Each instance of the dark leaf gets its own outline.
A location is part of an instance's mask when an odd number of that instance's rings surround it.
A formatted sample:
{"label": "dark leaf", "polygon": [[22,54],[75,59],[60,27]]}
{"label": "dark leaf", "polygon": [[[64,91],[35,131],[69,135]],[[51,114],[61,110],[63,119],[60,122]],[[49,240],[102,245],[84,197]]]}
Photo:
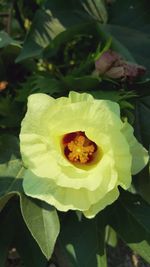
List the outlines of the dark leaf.
{"label": "dark leaf", "polygon": [[[59,233],[59,221],[57,215],[56,210],[49,205],[40,204],[40,205],[25,196],[22,186],[22,181],[24,174],[26,171],[22,164],[20,157],[18,138],[8,135],[3,135],[0,139],[0,210],[2,210],[10,198],[16,195],[20,196],[20,202],[22,214],[26,224],[32,235],[37,242],[41,249],[44,255],[49,259],[52,254],[57,236]],[[25,241],[18,241],[23,250],[24,243],[20,243]],[[40,226],[40,231],[38,230]]]}
{"label": "dark leaf", "polygon": [[75,0],[70,1],[62,0],[61,2],[57,0],[53,0],[51,1],[46,1],[45,9],[41,9],[36,12],[32,25],[28,33],[24,43],[23,48],[18,58],[17,57],[17,62],[25,59],[31,57],[38,57],[41,53],[44,48],[49,45],[52,40],[60,33],[69,27],[74,25],[83,23],[91,21],[95,21],[106,22],[107,18],[107,12],[105,8],[104,0],[79,0],[75,1]]}
{"label": "dark leaf", "polygon": [[118,25],[126,26],[130,28],[134,28],[138,29],[141,28],[146,25],[150,24],[150,20],[149,13],[150,5],[149,1],[145,0],[141,1],[142,0],[128,0],[124,1],[120,0],[118,0],[114,2],[109,9],[110,21],[110,23]]}
{"label": "dark leaf", "polygon": [[[148,151],[150,151],[150,129],[149,125],[150,111],[150,96],[149,96],[138,99],[136,102],[135,119],[136,117],[135,124],[135,133],[140,142],[144,144]],[[136,175],[134,181],[136,188],[138,191],[146,201],[150,204],[150,193],[149,195],[150,189],[150,169],[149,164],[143,171]]]}
{"label": "dark leaf", "polygon": [[[15,225],[16,224],[12,223],[12,219],[14,215],[14,210],[12,209],[8,211],[8,208],[0,213],[0,248],[0,261],[1,267],[5,267],[6,265],[6,261],[8,254],[8,252],[12,243],[15,233]],[[11,228],[10,226],[11,223]]]}
{"label": "dark leaf", "polygon": [[6,32],[2,31],[0,31],[0,48],[7,47],[5,46],[12,45],[20,47],[19,42],[12,39]]}
{"label": "dark leaf", "polygon": [[96,78],[89,75],[89,76],[75,77],[74,77],[70,75],[71,76],[66,76],[64,79],[65,85],[66,83],[67,88],[69,88],[69,90],[85,91],[88,90],[95,88],[96,90],[96,88],[99,84],[101,80],[99,79],[101,78]]}
{"label": "dark leaf", "polygon": [[62,267],[102,267],[107,267],[105,249],[104,244],[105,232],[104,217],[100,214],[94,219],[89,220],[82,218],[80,222],[77,217],[73,213],[65,216],[62,225],[61,233],[56,246],[56,255],[60,263],[63,262]]}
{"label": "dark leaf", "polygon": [[147,261],[150,263],[150,256],[149,252],[150,248],[150,219],[149,215],[150,211],[150,207],[140,196],[131,194],[131,193],[122,191],[119,201],[116,202],[113,209],[110,217],[109,218],[109,223],[121,238],[126,242],[129,247],[135,251]]}
{"label": "dark leaf", "polygon": [[46,258],[49,260],[53,252],[56,239],[59,233],[59,221],[56,210],[52,207],[42,202],[39,202],[33,201],[29,198],[22,196],[21,201],[21,208],[23,217],[26,224],[32,235],[37,242]]}

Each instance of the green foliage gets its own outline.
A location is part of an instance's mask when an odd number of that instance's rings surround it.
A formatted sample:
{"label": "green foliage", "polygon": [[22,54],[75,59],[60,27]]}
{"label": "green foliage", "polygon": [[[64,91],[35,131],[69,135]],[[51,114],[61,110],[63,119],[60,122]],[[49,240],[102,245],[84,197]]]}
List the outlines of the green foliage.
{"label": "green foliage", "polygon": [[137,100],[136,105],[136,122],[135,129],[138,137],[140,141],[144,144],[147,149],[149,149],[150,131],[150,130],[149,126],[148,121],[150,117],[150,96],[145,96],[147,97],[141,97],[141,98]]}
{"label": "green foliage", "polygon": [[[115,2],[113,6],[109,9],[110,14],[110,18],[109,23],[107,30],[116,38],[128,48],[138,63],[147,67],[147,74],[149,75],[149,47],[150,46],[149,33],[150,28],[149,13],[150,4],[147,0],[142,1],[138,0],[130,1],[132,0],[124,1],[123,2],[120,0]],[[124,10],[124,12],[121,11]]]}
{"label": "green foliage", "polygon": [[[19,149],[19,135],[22,119],[26,111],[27,98],[30,94],[39,93],[45,93],[56,98],[67,95],[70,90],[81,92],[88,92],[98,99],[106,99],[118,102],[121,108],[121,117],[127,117],[134,127],[136,137],[149,151],[150,131],[149,123],[150,113],[150,63],[149,58],[150,36],[149,32],[150,26],[149,8],[150,4],[145,0],[138,0],[114,1],[108,6],[105,0],[42,0],[30,1],[21,0],[17,1],[1,1],[0,8],[3,15],[0,14],[0,58],[0,266],[5,266],[9,248],[15,246],[26,267],[46,267],[53,254],[57,264],[62,267],[107,267],[105,244],[116,245],[117,237],[121,238],[131,249],[135,251],[150,263],[150,221],[149,217],[150,207],[150,187],[149,166],[133,178],[133,184],[128,193],[121,190],[120,198],[112,205],[108,207],[93,219],[87,220],[75,212],[61,213],[56,211],[54,207],[26,196],[23,190],[22,184],[24,176],[30,174],[23,165]],[[111,79],[95,73],[95,62],[103,52],[111,49],[120,54],[126,61],[136,63],[147,67],[146,75],[131,81],[120,79]],[[8,82],[6,88],[1,88],[2,81]]]}
{"label": "green foliage", "polygon": [[[46,258],[49,259],[53,251],[56,239],[59,232],[59,222],[56,211],[51,207],[42,203],[37,203],[26,197],[23,191],[22,184],[23,176],[26,171],[22,164],[20,157],[18,139],[15,137],[7,135],[3,135],[0,139],[0,209],[2,210],[10,198],[17,195],[20,199],[21,212],[25,222],[29,230],[41,249]],[[30,250],[23,249],[24,245],[23,237],[20,242],[21,235],[17,241],[18,246],[21,247],[21,253],[26,253],[26,257],[28,256],[30,260],[29,254]],[[24,229],[20,230],[20,235]],[[40,231],[38,230],[40,226]],[[22,226],[18,226],[19,228]]]}
{"label": "green foliage", "polygon": [[[9,97],[1,97],[0,102],[0,127],[10,127],[8,128],[15,127],[16,127],[21,124],[20,123],[22,118],[22,114],[20,105],[14,101],[15,100],[8,96]],[[14,119],[15,117],[15,121]]]}
{"label": "green foliage", "polygon": [[31,232],[33,237],[34,237],[41,249],[41,250],[47,259],[49,259],[50,258],[53,251],[57,236],[59,232],[59,221],[56,210],[49,205],[47,205],[44,203],[39,203],[28,198],[27,197],[23,196],[21,200],[21,208],[23,217],[26,224],[28,228]]}
{"label": "green foliage", "polygon": [[19,42],[16,41],[11,38],[6,32],[2,31],[0,31],[0,48],[6,47],[6,46],[10,45],[19,46],[20,48]]}
{"label": "green foliage", "polygon": [[[89,266],[98,267],[107,267],[106,254],[104,241],[105,237],[105,220],[103,213],[92,220],[87,220],[83,218],[79,221],[75,215],[71,214],[66,218],[65,216],[62,222],[62,227],[60,235],[58,241],[58,247],[56,251],[59,249],[66,263],[67,264],[63,266],[86,267],[91,267]],[[60,265],[61,263],[61,257],[60,259]],[[58,257],[59,260],[59,254]]]}
{"label": "green foliage", "polygon": [[[18,61],[22,60],[28,57],[32,57],[39,56],[44,48],[50,44],[51,40],[53,40],[56,36],[67,28],[76,24],[79,24],[88,21],[94,20],[105,21],[106,23],[107,17],[107,13],[104,4],[102,0],[97,1],[95,0],[81,1],[83,0],[73,1],[59,1],[53,0],[55,1],[46,1],[44,8],[37,11],[35,15],[33,20],[32,25],[28,33],[21,53],[17,60]],[[39,19],[40,16],[40,21]]]}
{"label": "green foliage", "polygon": [[30,94],[37,93],[47,93],[51,95],[52,95],[56,93],[60,93],[64,91],[65,90],[64,87],[63,83],[56,79],[51,75],[47,73],[37,73],[27,79],[26,82],[20,85],[20,89],[17,92],[16,100],[19,102],[23,102],[27,100],[27,98]]}
{"label": "green foliage", "polygon": [[34,265],[38,267],[46,267],[47,262],[45,258],[41,252],[37,244],[32,237],[25,224],[20,213],[20,211],[16,200],[14,199],[13,199],[0,214],[0,229],[1,237],[0,244],[1,252],[0,256],[1,262],[1,267],[6,266],[6,260],[8,251],[12,245],[16,247],[25,265],[30,267]]}
{"label": "green foliage", "polygon": [[121,197],[120,197],[118,202],[114,206],[112,210],[111,216],[109,219],[109,223],[114,229],[118,234],[127,244],[130,247],[140,255],[147,261],[150,262],[150,256],[149,252],[150,248],[150,226],[149,217],[150,207],[140,196],[131,194],[131,193],[126,192],[122,192]]}
{"label": "green foliage", "polygon": [[107,244],[110,245],[110,246],[115,248],[117,246],[118,238],[116,233],[112,227],[108,226],[106,228],[106,235],[105,239]]}
{"label": "green foliage", "polygon": [[[142,1],[142,2],[139,0],[129,0],[122,2],[121,0],[117,0],[109,9],[110,21],[113,24],[118,24],[121,26],[126,26],[130,28],[141,29],[144,25],[146,29],[149,25],[149,11],[150,3],[145,0]],[[124,10],[124,12],[120,12],[123,10]]]}
{"label": "green foliage", "polygon": [[[138,138],[145,146],[148,150],[149,152],[150,150],[149,144],[150,136],[150,130],[148,120],[149,122],[150,112],[150,96],[146,96],[148,97],[142,97],[136,101],[136,107],[135,111],[136,113],[135,130]],[[138,191],[146,201],[150,204],[150,198],[149,194],[150,186],[150,169],[149,164],[143,171],[143,172],[138,174],[135,178],[135,185]]]}

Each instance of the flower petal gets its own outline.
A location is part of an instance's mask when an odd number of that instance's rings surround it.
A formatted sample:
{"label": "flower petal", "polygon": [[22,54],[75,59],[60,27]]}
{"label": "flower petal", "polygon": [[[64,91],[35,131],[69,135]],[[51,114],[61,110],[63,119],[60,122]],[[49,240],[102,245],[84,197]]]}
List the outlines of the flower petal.
{"label": "flower petal", "polygon": [[134,136],[133,131],[134,133],[134,131],[131,125],[126,121],[125,120],[122,131],[125,136],[130,148],[130,150],[132,157],[132,165],[131,172],[134,176],[136,174],[144,168],[148,162],[149,159],[148,152],[137,140]]}
{"label": "flower petal", "polygon": [[81,93],[83,94],[79,93],[76,93],[78,92],[71,91],[69,94],[69,98],[71,102],[71,103],[84,102],[84,101],[89,102],[93,102],[94,100],[93,96],[87,93]]}
{"label": "flower petal", "polygon": [[114,177],[114,181],[113,184],[110,175],[106,175],[102,182],[101,186],[97,188],[97,189],[93,191],[89,191],[88,189],[82,188],[79,189],[67,188],[59,186],[52,179],[36,176],[33,172],[29,171],[28,170],[25,174],[23,184],[24,189],[27,195],[31,196],[32,197],[40,199],[50,204],[55,206],[58,210],[63,211],[68,211],[69,209],[76,210],[81,210],[81,211],[89,209],[91,205],[97,202],[107,194],[107,192],[111,191],[114,186],[116,183],[116,177]]}
{"label": "flower petal", "polygon": [[95,216],[98,212],[102,210],[108,205],[112,204],[119,196],[119,191],[117,187],[115,187],[115,188],[108,192],[104,197],[105,198],[100,199],[100,201],[91,206],[88,210],[84,211],[83,213],[85,216],[86,217],[90,219],[94,217],[95,217]]}
{"label": "flower petal", "polygon": [[[131,167],[133,175],[144,167],[148,159],[147,151],[139,144],[133,135],[133,130],[131,126],[121,121],[119,105],[111,101],[94,99],[91,95],[85,93],[81,94],[74,92],[70,92],[69,97],[63,97],[55,99],[44,94],[34,94],[29,97],[27,112],[22,122],[20,137],[20,145],[23,161],[28,170],[24,178],[23,185],[26,194],[32,197],[37,198],[55,206],[59,211],[78,210],[83,211],[84,215],[89,218],[93,217],[107,205],[111,204],[119,196],[118,186],[121,185],[125,190],[131,185]],[[96,150],[97,156],[92,162],[79,165],[71,162],[67,157],[64,151],[63,140],[64,136],[74,132],[83,132],[87,138],[95,143],[98,150]]]}

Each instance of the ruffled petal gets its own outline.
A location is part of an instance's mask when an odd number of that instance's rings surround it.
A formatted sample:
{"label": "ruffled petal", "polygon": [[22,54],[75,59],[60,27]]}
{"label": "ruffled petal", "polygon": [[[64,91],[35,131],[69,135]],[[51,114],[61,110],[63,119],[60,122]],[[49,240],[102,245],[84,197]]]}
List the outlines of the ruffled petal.
{"label": "ruffled petal", "polygon": [[49,204],[54,205],[58,210],[63,211],[68,211],[69,209],[76,210],[81,210],[81,211],[89,209],[91,205],[95,203],[105,196],[107,192],[111,191],[114,186],[115,186],[117,178],[114,173],[114,181],[112,180],[110,176],[108,171],[107,175],[104,178],[101,184],[97,189],[93,191],[83,188],[78,189],[61,187],[56,184],[55,181],[48,178],[41,177],[37,176],[32,172],[31,171],[27,171],[24,177],[23,186],[26,194],[32,197],[40,199],[48,203]]}
{"label": "ruffled petal", "polygon": [[97,131],[93,131],[91,128],[87,133],[88,138],[92,140],[98,144],[101,147],[104,154],[107,154],[114,160],[115,164],[115,168],[118,174],[118,185],[120,185],[125,189],[129,188],[129,187],[131,183],[131,167],[132,157],[130,152],[129,145],[126,139],[122,133],[121,131],[115,130],[117,131],[112,130],[108,132],[104,139],[103,135],[105,135]]}
{"label": "ruffled petal", "polygon": [[[22,157],[25,165],[30,171],[27,171],[24,179],[23,186],[26,194],[32,197],[40,199],[54,206],[60,211],[77,210],[83,211],[84,215],[89,218],[95,217],[96,213],[115,201],[119,194],[118,187],[120,185],[125,189],[129,188],[131,181],[131,171],[134,175],[145,166],[148,160],[148,153],[137,141],[133,135],[133,128],[127,123],[123,123],[120,118],[120,112],[119,105],[111,101],[101,100],[97,100],[87,93],[80,94],[75,92],[70,92],[69,97],[63,97],[55,99],[44,94],[35,94],[30,96],[28,102],[28,110],[22,122],[20,137],[20,144]],[[97,156],[93,162],[80,167],[72,163],[67,159],[63,150],[62,142],[64,135],[74,132],[81,132],[85,133],[86,136],[97,145]]]}
{"label": "ruffled petal", "polygon": [[107,206],[113,203],[119,196],[119,191],[117,187],[114,188],[106,194],[103,198],[98,201],[100,202],[98,202],[93,205],[87,210],[82,213],[86,216],[84,217],[86,217],[90,219],[94,217],[95,217],[96,214],[102,210]]}
{"label": "ruffled petal", "polygon": [[79,93],[76,93],[78,92],[71,91],[69,94],[69,98],[71,102],[71,103],[84,102],[93,102],[94,100],[93,96],[87,93],[81,93],[83,94]]}
{"label": "ruffled petal", "polygon": [[147,164],[149,159],[148,152],[137,140],[134,135],[134,131],[132,126],[126,121],[123,126],[123,127],[122,131],[129,145],[130,150],[132,157],[132,162],[131,173],[134,175],[141,171]]}
{"label": "ruffled petal", "polygon": [[30,167],[31,170],[38,176],[53,179],[58,186],[67,187],[77,189],[82,188],[86,188],[92,191],[94,190],[104,182],[107,181],[107,176],[114,184],[114,178],[116,182],[117,176],[116,171],[113,175],[114,169],[113,170],[114,163],[113,156],[109,156],[111,145],[110,139],[104,134],[99,134],[99,136],[96,135],[98,141],[99,139],[98,145],[100,145],[100,153],[103,153],[102,158],[92,166],[86,166],[82,169],[78,168],[72,164],[62,155],[62,151],[53,150],[55,145],[53,141],[51,146],[45,142],[45,139],[40,136],[33,134],[21,134],[20,138],[21,142],[21,147],[22,155],[25,165]]}
{"label": "ruffled petal", "polygon": [[22,122],[21,127],[22,125],[21,132],[33,133],[44,134],[45,130],[45,129],[46,128],[42,127],[44,122],[45,122],[44,118],[45,114],[49,109],[55,102],[55,100],[51,97],[47,96],[46,94],[38,93],[39,94],[34,94],[29,96],[28,99],[27,112]]}

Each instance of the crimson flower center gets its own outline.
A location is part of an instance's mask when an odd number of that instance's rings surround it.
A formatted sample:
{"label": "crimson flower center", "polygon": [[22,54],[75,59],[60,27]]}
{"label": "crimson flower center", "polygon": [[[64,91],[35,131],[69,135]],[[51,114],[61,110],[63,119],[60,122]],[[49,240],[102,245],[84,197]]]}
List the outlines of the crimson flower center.
{"label": "crimson flower center", "polygon": [[64,154],[69,161],[73,163],[85,164],[88,163],[92,162],[94,160],[96,151],[97,151],[97,145],[86,136],[84,132],[79,131],[75,132],[69,133],[65,135],[64,136],[62,141],[63,145]]}

